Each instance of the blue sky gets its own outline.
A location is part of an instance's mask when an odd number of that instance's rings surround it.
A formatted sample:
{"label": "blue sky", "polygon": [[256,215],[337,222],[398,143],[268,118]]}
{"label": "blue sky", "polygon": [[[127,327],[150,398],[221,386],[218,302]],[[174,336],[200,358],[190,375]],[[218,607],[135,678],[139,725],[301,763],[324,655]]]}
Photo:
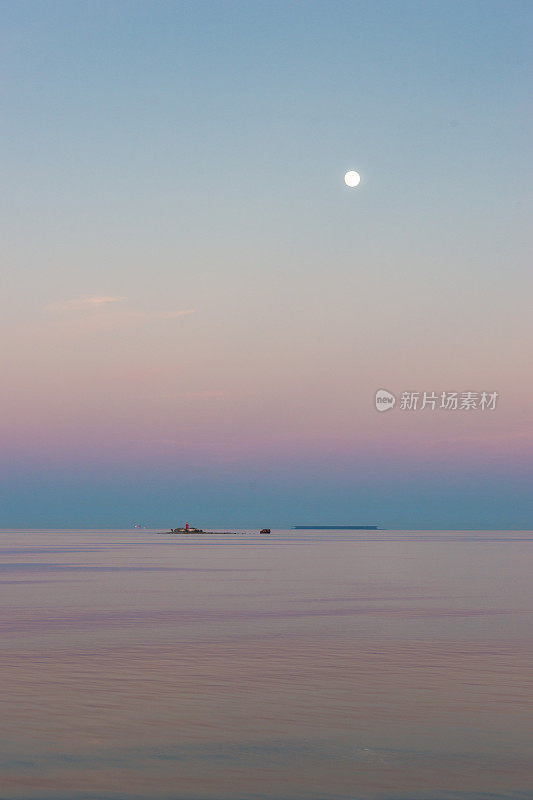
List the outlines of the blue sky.
{"label": "blue sky", "polygon": [[[531,166],[531,5],[524,2],[171,2],[3,2],[4,228],[3,360],[2,473],[7,494],[0,525],[127,525],[132,517],[160,525],[190,517],[200,524],[293,524],[311,512],[316,523],[373,522],[390,527],[527,527],[532,512],[527,485],[532,463],[530,266]],[[374,391],[498,389],[503,402],[492,416],[380,417],[372,407]],[[347,191],[342,178],[348,168],[361,172],[361,187]]]}

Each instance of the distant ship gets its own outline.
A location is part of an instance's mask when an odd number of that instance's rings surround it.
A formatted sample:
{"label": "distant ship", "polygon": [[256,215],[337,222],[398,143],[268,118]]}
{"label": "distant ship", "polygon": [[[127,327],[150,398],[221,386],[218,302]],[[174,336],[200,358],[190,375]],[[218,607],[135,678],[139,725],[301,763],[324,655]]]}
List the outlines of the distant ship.
{"label": "distant ship", "polygon": [[379,530],[378,526],[373,525],[359,526],[349,526],[327,525],[296,525],[291,529],[298,530]]}

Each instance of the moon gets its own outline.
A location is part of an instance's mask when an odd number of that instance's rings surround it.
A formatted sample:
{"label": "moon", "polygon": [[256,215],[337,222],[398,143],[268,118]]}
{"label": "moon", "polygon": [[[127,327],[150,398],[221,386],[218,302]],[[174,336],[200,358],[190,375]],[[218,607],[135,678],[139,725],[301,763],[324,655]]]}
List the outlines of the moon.
{"label": "moon", "polygon": [[344,180],[346,185],[351,188],[357,187],[359,184],[361,179],[359,173],[355,171],[349,171],[344,175]]}

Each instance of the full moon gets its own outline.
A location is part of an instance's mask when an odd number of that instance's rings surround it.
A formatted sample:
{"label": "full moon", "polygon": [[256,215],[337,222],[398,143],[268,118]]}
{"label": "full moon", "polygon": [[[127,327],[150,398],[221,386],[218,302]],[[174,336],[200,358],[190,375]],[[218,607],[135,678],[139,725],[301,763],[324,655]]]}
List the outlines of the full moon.
{"label": "full moon", "polygon": [[359,185],[361,179],[359,173],[355,171],[348,171],[343,178],[345,182],[348,187],[353,188]]}

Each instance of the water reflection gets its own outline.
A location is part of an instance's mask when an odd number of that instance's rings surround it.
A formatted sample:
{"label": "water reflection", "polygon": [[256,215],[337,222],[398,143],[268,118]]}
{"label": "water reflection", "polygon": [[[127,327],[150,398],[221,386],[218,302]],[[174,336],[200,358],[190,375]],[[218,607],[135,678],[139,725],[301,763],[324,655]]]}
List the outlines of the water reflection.
{"label": "water reflection", "polygon": [[0,798],[52,800],[170,798],[309,800],[532,800],[531,698],[533,650],[531,634],[533,534],[388,532],[340,535],[276,533],[270,535],[196,541],[129,532],[5,532],[0,536],[2,692]]}

